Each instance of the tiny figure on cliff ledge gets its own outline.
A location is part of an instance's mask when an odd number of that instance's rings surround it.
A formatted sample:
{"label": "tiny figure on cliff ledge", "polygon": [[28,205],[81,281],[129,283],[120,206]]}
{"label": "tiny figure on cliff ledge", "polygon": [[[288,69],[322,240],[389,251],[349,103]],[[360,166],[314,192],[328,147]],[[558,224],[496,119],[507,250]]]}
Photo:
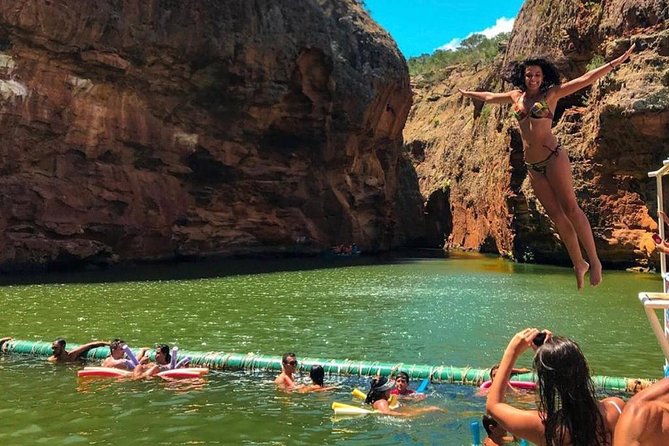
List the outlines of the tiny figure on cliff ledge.
{"label": "tiny figure on cliff ledge", "polygon": [[[569,158],[552,132],[551,126],[557,103],[560,99],[591,85],[597,80],[609,73],[629,58],[634,48],[633,44],[625,53],[609,62],[561,85],[558,69],[545,58],[531,58],[516,64],[509,79],[516,89],[501,93],[470,91],[459,89],[462,96],[494,104],[512,104],[511,113],[518,122],[523,143],[525,160],[531,184],[537,197],[555,226],[574,266],[578,289],[583,289],[585,274],[590,270],[590,284],[595,287],[602,281],[602,266],[598,257],[592,231],[586,216],[576,201]],[[589,263],[583,257],[579,241],[585,250]]]}

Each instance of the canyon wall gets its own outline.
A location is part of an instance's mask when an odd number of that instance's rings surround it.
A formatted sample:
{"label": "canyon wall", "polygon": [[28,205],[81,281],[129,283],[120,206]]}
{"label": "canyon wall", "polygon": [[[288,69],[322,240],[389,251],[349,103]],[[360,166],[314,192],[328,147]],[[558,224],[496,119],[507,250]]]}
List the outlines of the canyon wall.
{"label": "canyon wall", "polygon": [[0,266],[4,271],[227,255],[296,252],[316,253],[334,244],[355,243],[368,251],[385,250],[423,236],[421,201],[412,167],[402,154],[402,130],[412,102],[406,63],[389,35],[374,23],[356,0],[220,0],[95,0],[15,0],[0,3]]}

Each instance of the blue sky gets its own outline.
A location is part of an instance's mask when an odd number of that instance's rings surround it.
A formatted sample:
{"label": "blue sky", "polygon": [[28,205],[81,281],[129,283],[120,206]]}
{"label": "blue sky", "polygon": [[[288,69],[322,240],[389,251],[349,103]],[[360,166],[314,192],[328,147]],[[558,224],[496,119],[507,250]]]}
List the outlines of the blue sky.
{"label": "blue sky", "polygon": [[452,49],[458,46],[459,41],[474,33],[484,33],[490,37],[499,32],[507,32],[511,30],[511,26],[522,5],[524,0],[365,0],[365,3],[373,18],[393,36],[406,58],[432,52],[438,48]]}

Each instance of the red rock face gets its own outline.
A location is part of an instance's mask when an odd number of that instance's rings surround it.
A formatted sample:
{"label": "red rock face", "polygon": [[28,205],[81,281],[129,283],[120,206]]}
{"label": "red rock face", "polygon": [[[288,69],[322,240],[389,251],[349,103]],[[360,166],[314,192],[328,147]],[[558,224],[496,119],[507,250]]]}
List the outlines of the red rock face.
{"label": "red rock face", "polygon": [[647,172],[659,168],[669,155],[669,76],[669,57],[668,2],[663,0],[616,0],[604,2],[566,2],[555,0],[527,0],[519,13],[507,50],[493,65],[476,72],[453,71],[442,84],[432,85],[415,81],[416,97],[405,131],[408,147],[425,146],[423,157],[414,159],[422,193],[428,202],[441,200],[440,193],[447,184],[453,230],[445,235],[447,248],[457,247],[501,253],[519,260],[569,264],[569,259],[551,223],[529,185],[516,123],[508,115],[508,107],[475,105],[457,95],[457,88],[503,91],[511,88],[499,78],[508,61],[521,59],[531,54],[549,54],[568,80],[620,54],[633,42],[637,48],[631,60],[587,90],[564,99],[559,103],[554,131],[568,153],[572,163],[576,195],[592,226],[600,258],[610,266],[648,265],[654,260],[651,232],[658,229],[652,217],[656,215],[655,181],[648,178]]}
{"label": "red rock face", "polygon": [[0,263],[5,269],[42,267],[58,263],[90,263],[263,252],[316,251],[334,244],[355,242],[365,250],[384,250],[422,234],[412,223],[421,217],[415,182],[398,192],[399,173],[411,167],[401,158],[402,130],[412,101],[406,65],[390,37],[374,24],[354,0],[320,1],[157,1],[147,0],[82,2],[77,0],[17,1],[0,3]]}

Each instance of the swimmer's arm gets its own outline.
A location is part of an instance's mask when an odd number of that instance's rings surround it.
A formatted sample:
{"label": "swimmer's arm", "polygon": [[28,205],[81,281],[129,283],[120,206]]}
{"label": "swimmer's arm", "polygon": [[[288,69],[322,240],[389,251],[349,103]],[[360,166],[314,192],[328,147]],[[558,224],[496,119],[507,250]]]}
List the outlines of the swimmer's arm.
{"label": "swimmer's arm", "polygon": [[139,352],[139,353],[136,357],[138,361],[140,361],[144,358],[146,357],[146,358],[145,362],[149,360],[149,355],[148,357],[147,352],[151,349],[148,347],[142,347]]}
{"label": "swimmer's arm", "polygon": [[426,395],[422,393],[410,393],[412,394],[403,395],[399,395],[399,394],[395,395],[398,399],[412,401],[420,401],[426,399]]}
{"label": "swimmer's arm", "polygon": [[416,408],[408,407],[403,407],[399,410],[394,410],[390,409],[389,405],[387,400],[380,400],[375,402],[373,406],[376,411],[385,415],[395,416],[400,417],[413,417],[421,415],[426,413],[433,412],[437,412],[441,411],[446,412],[446,410],[435,406],[421,407]]}
{"label": "swimmer's arm", "polygon": [[69,352],[68,356],[69,356],[70,360],[75,360],[89,352],[91,349],[105,346],[109,346],[110,343],[106,341],[95,341],[80,346],[76,348]]}
{"label": "swimmer's arm", "polygon": [[484,91],[474,91],[458,89],[458,90],[463,96],[488,103],[497,104],[502,104],[511,103],[515,102],[521,93],[519,90],[514,90],[507,92],[500,93],[496,93]]}

